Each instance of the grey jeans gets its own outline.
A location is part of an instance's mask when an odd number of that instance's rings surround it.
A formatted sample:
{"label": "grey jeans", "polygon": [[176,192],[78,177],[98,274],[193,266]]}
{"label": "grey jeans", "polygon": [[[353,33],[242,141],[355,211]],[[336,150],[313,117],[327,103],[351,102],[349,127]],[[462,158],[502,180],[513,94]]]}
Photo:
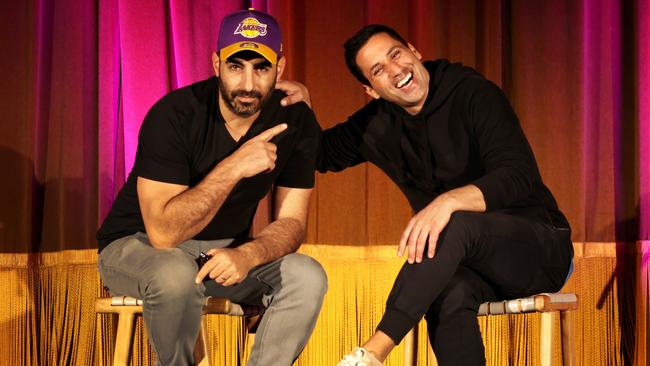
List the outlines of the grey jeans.
{"label": "grey jeans", "polygon": [[194,260],[200,251],[207,252],[210,248],[227,247],[232,240],[206,241],[189,240],[181,244],[176,248],[160,250],[152,247],[145,233],[138,233],[113,241],[99,254],[98,265],[101,278],[113,295],[137,297],[143,300],[143,316],[150,341],[161,365],[194,365],[193,351],[200,327],[201,314],[205,296],[225,297],[239,303],[264,305],[267,309],[258,328],[248,365],[290,365],[299,356],[314,328],[327,288],[327,277],[319,263],[310,257],[295,253],[290,254],[270,263],[252,269],[245,280],[234,286],[224,287],[211,280],[197,285],[194,281],[198,268]]}

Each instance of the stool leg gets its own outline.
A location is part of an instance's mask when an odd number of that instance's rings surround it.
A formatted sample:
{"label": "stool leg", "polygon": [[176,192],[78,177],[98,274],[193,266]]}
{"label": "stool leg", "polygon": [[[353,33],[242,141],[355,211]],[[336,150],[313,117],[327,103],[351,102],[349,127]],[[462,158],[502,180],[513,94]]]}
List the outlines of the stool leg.
{"label": "stool leg", "polygon": [[560,314],[561,336],[562,344],[563,366],[576,366],[575,355],[575,344],[574,331],[573,316],[571,311],[561,311]]}
{"label": "stool leg", "polygon": [[116,339],[114,355],[113,366],[128,366],[129,364],[134,333],[134,329],[135,313],[123,312],[118,315],[118,327],[116,335]]}
{"label": "stool leg", "polygon": [[553,342],[553,322],[554,316],[556,312],[541,312],[540,337],[540,364],[543,366],[551,366],[553,362],[552,344]]}
{"label": "stool leg", "polygon": [[418,327],[417,325],[409,331],[403,340],[404,344],[404,366],[412,366],[417,364],[417,333]]}
{"label": "stool leg", "polygon": [[205,315],[202,315],[201,325],[194,352],[194,359],[197,366],[210,366],[210,360],[209,351],[207,343],[207,319]]}

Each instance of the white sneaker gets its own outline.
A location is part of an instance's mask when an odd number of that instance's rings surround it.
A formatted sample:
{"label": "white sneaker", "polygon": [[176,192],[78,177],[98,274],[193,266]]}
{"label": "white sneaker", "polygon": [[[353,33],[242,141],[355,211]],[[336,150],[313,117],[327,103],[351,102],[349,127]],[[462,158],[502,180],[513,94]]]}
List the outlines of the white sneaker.
{"label": "white sneaker", "polygon": [[382,363],[377,360],[373,355],[362,347],[358,347],[348,354],[344,356],[342,360],[336,366],[382,366]]}

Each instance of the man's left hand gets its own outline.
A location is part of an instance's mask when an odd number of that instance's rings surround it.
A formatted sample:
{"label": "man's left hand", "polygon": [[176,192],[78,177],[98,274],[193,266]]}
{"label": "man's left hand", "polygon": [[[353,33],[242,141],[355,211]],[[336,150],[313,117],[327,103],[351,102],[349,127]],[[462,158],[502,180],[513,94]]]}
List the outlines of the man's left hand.
{"label": "man's left hand", "polygon": [[301,102],[305,102],[311,109],[311,102],[309,92],[306,86],[296,81],[280,80],[276,82],[275,88],[284,91],[288,96],[284,98],[280,102],[282,106],[287,106]]}
{"label": "man's left hand", "polygon": [[197,274],[195,281],[197,284],[202,282],[205,277],[207,276],[223,286],[230,286],[239,283],[244,280],[253,266],[251,259],[236,248],[219,248],[212,249],[206,253],[212,256],[210,260],[204,264]]}
{"label": "man's left hand", "polygon": [[[412,217],[401,237],[397,255],[401,257],[408,248],[408,262],[412,264],[415,262],[419,263],[422,261],[425,247],[428,247],[428,257],[431,258],[434,256],[438,238],[441,232],[447,225],[454,210],[450,200],[444,194],[439,196],[428,205]],[[428,246],[426,245],[428,240]]]}

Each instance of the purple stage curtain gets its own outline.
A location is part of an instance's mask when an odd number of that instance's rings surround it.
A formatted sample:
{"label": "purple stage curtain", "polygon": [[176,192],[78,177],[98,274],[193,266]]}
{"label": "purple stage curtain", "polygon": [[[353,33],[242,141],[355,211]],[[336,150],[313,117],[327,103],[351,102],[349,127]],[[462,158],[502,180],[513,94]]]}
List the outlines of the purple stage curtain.
{"label": "purple stage curtain", "polygon": [[[274,13],[283,27],[288,65],[287,76],[307,83],[312,92],[315,110],[323,127],[329,127],[366,103],[360,88],[344,67],[341,43],[364,23],[384,22],[398,29],[428,58],[445,57],[473,66],[506,90],[536,153],[543,176],[572,222],[576,242],[632,242],[649,239],[650,225],[650,119],[649,114],[650,94],[648,4],[644,1],[631,2],[600,0],[530,2],[526,1],[362,1],[332,0],[327,2],[279,1],[253,1],[254,7]],[[94,234],[133,164],[139,126],[149,107],[165,93],[212,75],[210,60],[222,16],[247,5],[246,1],[42,1],[4,2],[1,7],[2,61],[0,160],[6,177],[0,184],[3,196],[0,214],[0,241],[3,252],[36,252],[95,247]],[[320,243],[376,244],[396,241],[410,213],[401,194],[376,168],[365,165],[337,175],[320,175],[310,211],[309,242]]]}

